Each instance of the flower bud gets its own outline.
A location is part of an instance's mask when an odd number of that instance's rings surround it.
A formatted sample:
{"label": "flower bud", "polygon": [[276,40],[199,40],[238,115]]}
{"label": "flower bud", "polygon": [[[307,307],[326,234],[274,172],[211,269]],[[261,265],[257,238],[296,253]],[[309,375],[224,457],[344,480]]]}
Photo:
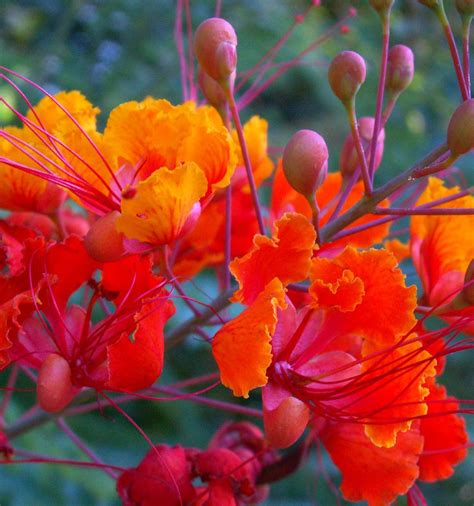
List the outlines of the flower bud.
{"label": "flower bud", "polygon": [[474,148],[474,99],[469,99],[471,100],[464,101],[456,110],[452,116],[448,126],[447,137],[447,143],[449,148],[454,156],[459,156],[464,154]]}
{"label": "flower bud", "polygon": [[40,368],[37,383],[37,398],[39,406],[44,410],[51,413],[55,413],[61,411],[70,403],[76,392],[71,380],[71,370],[68,362],[61,356],[54,353],[50,353],[43,362]]}
{"label": "flower bud", "polygon": [[336,56],[331,63],[329,68],[328,75],[329,83],[334,93],[342,102],[346,102],[352,100],[357,93],[360,87],[364,83],[366,76],[366,67],[364,59],[357,53],[353,51],[343,51]]}
{"label": "flower bud", "polygon": [[[214,107],[218,110],[222,110],[225,106],[227,102],[225,94],[222,88],[219,83],[203,70],[199,67],[198,74],[198,81],[201,91],[208,103]],[[233,76],[235,80],[235,72]]]}
{"label": "flower bud", "polygon": [[84,240],[84,244],[87,251],[92,258],[100,262],[110,262],[118,260],[124,255],[124,235],[116,230],[115,222],[121,214],[117,211],[112,211],[97,220],[90,228]]}
{"label": "flower bud", "polygon": [[[350,132],[346,138],[343,145],[340,158],[340,169],[343,176],[345,178],[352,176],[360,164],[359,159],[352,134]],[[373,135],[375,121],[373,117],[363,117],[358,119],[358,127],[364,152],[368,149]],[[379,132],[377,142],[375,156],[375,162],[374,167],[376,171],[379,166],[382,159],[384,148],[385,132],[383,128]]]}
{"label": "flower bud", "polygon": [[196,31],[194,39],[194,48],[199,63],[205,72],[215,80],[220,83],[226,82],[235,70],[237,62],[237,36],[231,24],[221,18],[209,18],[201,23]]}
{"label": "flower bud", "polygon": [[414,56],[412,50],[408,47],[404,45],[395,45],[390,50],[388,56],[387,76],[385,86],[388,91],[395,95],[402,93],[410,84],[412,82],[414,74]]}
{"label": "flower bud", "polygon": [[304,431],[310,418],[310,412],[308,407],[301,401],[294,397],[288,397],[283,400],[275,410],[264,410],[264,425],[266,437],[269,444],[275,448],[286,448],[295,443]]}
{"label": "flower bud", "polygon": [[466,15],[467,16],[474,16],[474,0],[456,0],[455,2],[456,8],[460,15],[462,16]]}
{"label": "flower bud", "polygon": [[286,178],[295,191],[307,197],[312,197],[317,189],[323,182],[327,174],[328,149],[324,139],[317,133],[311,130],[299,130],[290,139],[285,148],[283,155],[283,170]]}

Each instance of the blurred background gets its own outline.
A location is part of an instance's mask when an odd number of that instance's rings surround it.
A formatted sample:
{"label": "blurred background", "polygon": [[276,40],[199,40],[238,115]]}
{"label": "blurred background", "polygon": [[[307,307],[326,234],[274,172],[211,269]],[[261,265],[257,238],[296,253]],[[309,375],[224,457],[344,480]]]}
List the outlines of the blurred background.
{"label": "blurred background", "polygon": [[[110,110],[123,101],[141,99],[148,95],[166,98],[175,103],[181,100],[179,65],[173,37],[175,1],[169,0],[1,0],[0,5],[0,46],[1,64],[25,75],[52,92],[79,88],[101,111],[102,127]],[[326,80],[328,62],[342,49],[351,49],[363,54],[368,66],[368,78],[358,97],[358,116],[373,115],[380,54],[379,20],[366,1],[326,0],[298,27],[283,49],[280,60],[291,58],[306,47],[345,14],[351,5],[358,9],[358,16],[349,21],[350,31],[344,35],[337,33],[305,59],[305,63],[289,71],[241,113],[245,121],[254,113],[268,119],[271,146],[283,146],[291,134],[299,128],[312,128],[326,137],[330,152],[330,170],[337,171],[339,150],[348,131],[342,106],[332,94]],[[459,102],[459,94],[447,47],[434,16],[415,0],[398,0],[394,9],[392,43],[404,43],[414,50],[416,61],[416,74],[412,85],[402,96],[387,126],[384,160],[377,176],[380,182],[408,167],[443,141],[450,116]],[[119,505],[113,482],[102,472],[64,466],[23,465],[0,467],[0,505]],[[289,27],[295,15],[303,11],[310,2],[302,0],[241,0],[237,2],[224,0],[222,13],[236,28],[239,38],[239,70],[251,67]],[[128,411],[154,442],[204,447],[215,430],[228,418],[228,414],[186,402],[135,402],[127,405]],[[147,444],[119,414],[107,408],[101,412],[70,419],[71,425],[105,461],[124,466],[135,466],[147,450]],[[289,479],[273,487],[267,505],[337,504],[337,500],[322,477],[315,459]],[[472,453],[448,482],[421,487],[431,505],[474,505],[474,461]],[[195,338],[186,346],[172,351],[167,358],[163,384],[216,370],[208,347]],[[81,455],[58,430],[54,424],[49,424],[18,439],[17,444],[34,452],[77,458]],[[451,359],[443,379],[452,394],[464,399],[473,397],[474,379],[469,357],[460,355]],[[193,27],[214,13],[214,0],[191,0]],[[18,395],[10,413],[12,419],[32,403],[32,399],[27,393]],[[460,38],[460,23],[451,2],[445,2],[455,33]],[[0,82],[0,94],[19,107],[19,102],[9,87]],[[15,123],[8,109],[0,110],[0,124]],[[325,455],[324,462],[333,480],[338,483],[338,475]],[[231,394],[219,388],[212,396],[231,401]],[[206,291],[211,298],[215,291],[206,277]],[[472,167],[472,158],[461,163],[464,168]],[[259,404],[256,394],[246,405]],[[34,103],[41,97],[33,92],[29,95]],[[408,265],[409,282],[416,282]],[[184,308],[179,317],[187,317]]]}

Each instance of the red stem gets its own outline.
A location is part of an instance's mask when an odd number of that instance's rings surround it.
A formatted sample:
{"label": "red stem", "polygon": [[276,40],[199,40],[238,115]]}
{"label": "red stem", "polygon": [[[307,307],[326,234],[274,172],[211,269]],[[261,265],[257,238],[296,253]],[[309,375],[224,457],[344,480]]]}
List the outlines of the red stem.
{"label": "red stem", "polygon": [[248,182],[250,187],[252,199],[259,227],[259,230],[262,235],[266,234],[260,206],[258,194],[254,178],[250,159],[242,126],[232,90],[229,88],[224,92],[226,92],[230,110],[236,129],[247,175]]}
{"label": "red stem", "polygon": [[390,35],[390,16],[391,8],[389,8],[385,14],[381,16],[383,34],[382,49],[380,73],[377,94],[375,116],[374,128],[370,146],[369,166],[368,170],[371,180],[373,180],[375,169],[375,156],[379,132],[381,124],[385,85],[387,70]]}

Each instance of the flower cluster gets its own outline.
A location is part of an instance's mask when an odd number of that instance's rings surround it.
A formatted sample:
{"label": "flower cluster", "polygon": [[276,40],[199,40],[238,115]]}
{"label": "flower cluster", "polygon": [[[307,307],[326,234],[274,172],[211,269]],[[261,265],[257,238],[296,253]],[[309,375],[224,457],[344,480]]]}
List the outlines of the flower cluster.
{"label": "flower cluster", "polygon": [[[340,52],[328,66],[328,83],[347,115],[349,128],[337,168],[329,157],[333,146],[319,133],[303,129],[292,135],[280,157],[269,157],[267,120],[254,115],[242,126],[240,111],[276,78],[317,46],[313,44],[288,63],[274,64],[285,39],[319,3],[314,1],[252,71],[237,74],[237,36],[231,24],[219,17],[204,20],[194,34],[194,49],[200,67],[195,81],[192,53],[179,48],[186,101],[178,105],[151,97],[118,105],[107,118],[104,130],[97,127],[98,110],[78,90],[51,94],[16,71],[1,67],[1,79],[16,92],[24,107],[18,110],[2,99],[19,121],[0,130],[0,206],[5,212],[0,222],[0,368],[11,372],[0,408],[0,450],[4,463],[55,462],[46,456],[32,458],[13,441],[16,436],[60,415],[60,427],[95,464],[116,480],[116,489],[125,506],[224,505],[256,504],[267,499],[271,482],[285,478],[303,465],[312,449],[324,447],[342,476],[340,490],[347,501],[366,501],[370,506],[387,505],[406,493],[410,504],[425,504],[417,481],[434,482],[448,478],[467,454],[468,434],[462,413],[472,413],[472,401],[451,397],[443,384],[442,372],[453,353],[469,353],[474,346],[474,195],[452,164],[474,148],[474,100],[470,98],[469,45],[464,43],[462,66],[442,2],[419,1],[435,12],[443,25],[451,49],[462,100],[450,120],[445,143],[410,168],[378,187],[373,183],[376,171],[382,173],[386,125],[399,98],[414,78],[414,57],[407,45],[390,46],[390,15],[395,0],[370,0],[383,26],[382,59],[374,116],[357,118],[356,97],[367,76],[364,58],[353,51]],[[206,450],[152,442],[120,405],[131,399],[157,400],[156,393],[237,413],[263,417],[263,432],[250,422],[228,423],[216,432]],[[101,407],[94,398],[112,406],[137,428],[151,448],[137,467],[125,469],[104,463],[66,424],[65,417]],[[161,386],[165,349],[182,343],[191,332],[204,337],[218,373]],[[11,425],[2,422],[20,373],[35,386],[36,405]],[[189,297],[188,287],[204,269],[210,269],[222,293],[210,304]],[[261,410],[203,395],[220,383],[243,399],[261,391]],[[455,2],[462,17],[470,20],[474,12],[470,2]],[[191,394],[184,389],[219,378],[218,382]],[[35,106],[28,98],[28,87],[44,94]],[[412,265],[420,288],[407,281],[406,267]],[[192,315],[184,321],[179,309],[185,304]],[[187,2],[178,1],[177,16],[182,16]],[[397,228],[397,221],[406,220],[408,229]],[[204,328],[219,326],[211,337]],[[205,101],[197,96],[198,82]],[[338,33],[338,24],[326,36]],[[271,188],[270,199],[262,188]]]}

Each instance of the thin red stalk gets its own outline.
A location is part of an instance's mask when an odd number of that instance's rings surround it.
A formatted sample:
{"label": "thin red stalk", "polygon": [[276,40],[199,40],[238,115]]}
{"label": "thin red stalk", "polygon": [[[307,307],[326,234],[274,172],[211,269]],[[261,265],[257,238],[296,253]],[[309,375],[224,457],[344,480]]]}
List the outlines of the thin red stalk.
{"label": "thin red stalk", "polygon": [[69,426],[62,417],[55,421],[57,425],[86,456],[93,462],[99,465],[104,466],[102,468],[105,473],[114,480],[118,479],[117,478],[117,474],[107,467],[102,461],[82,440]]}
{"label": "thin red stalk", "polygon": [[443,29],[449,48],[460,91],[463,101],[467,100],[469,99],[469,95],[464,77],[463,71],[452,30],[442,4],[437,10],[437,14]]}
{"label": "thin red stalk", "polygon": [[162,258],[163,258],[164,268],[165,273],[168,278],[170,283],[172,284],[183,300],[197,317],[201,316],[201,312],[197,309],[191,300],[187,295],[177,278],[174,275],[171,269],[169,262],[169,250],[168,246],[164,246]]}
{"label": "thin red stalk", "polygon": [[118,405],[108,396],[103,392],[97,392],[102,396],[134,427],[148,444],[153,451],[162,466],[165,468],[169,475],[177,496],[179,499],[180,506],[184,506],[182,501],[180,492],[179,487],[166,461],[162,457],[157,449],[153,443],[141,427],[135,422],[131,416]]}
{"label": "thin red stalk", "polygon": [[373,214],[380,215],[395,215],[402,216],[425,215],[474,215],[474,208],[452,208],[430,209],[424,209],[416,208],[412,209],[398,208],[381,208],[377,207],[373,212]]}
{"label": "thin red stalk", "polygon": [[179,59],[180,70],[181,86],[183,97],[183,101],[187,101],[189,98],[189,93],[187,87],[187,73],[188,75],[186,58],[184,49],[183,34],[182,26],[183,8],[183,0],[177,0],[176,7],[176,14],[174,32],[174,37]]}
{"label": "thin red stalk", "polygon": [[210,373],[208,374],[173,383],[172,385],[167,385],[171,388],[179,389],[197,385],[197,384],[215,380],[219,377],[219,373]]}
{"label": "thin red stalk", "polygon": [[192,20],[189,0],[184,0],[185,8],[186,25],[187,33],[188,59],[188,72],[189,94],[189,99],[195,101],[196,101],[197,97],[197,90],[194,79],[194,75],[195,71],[194,66],[194,56],[193,41]]}
{"label": "thin red stalk", "polygon": [[216,17],[220,17],[221,15],[222,0],[216,0],[215,5],[215,9],[214,16]]}
{"label": "thin red stalk", "polygon": [[278,71],[273,74],[269,77],[261,84],[255,83],[238,99],[238,109],[242,109],[246,107],[258,96],[266,89],[277,79],[291,68],[301,63],[301,60],[308,54],[325,42],[330,39],[339,28],[344,25],[348,18],[352,17],[351,14],[348,14],[329,29],[304,50],[291,60],[282,64]]}
{"label": "thin red stalk", "polygon": [[231,260],[232,244],[232,186],[230,185],[226,188],[225,217],[225,231],[224,254],[224,289],[229,291],[231,284],[231,276],[229,266]]}
{"label": "thin red stalk", "polygon": [[331,215],[327,221],[329,223],[336,219],[341,211],[349,196],[352,189],[360,176],[360,167],[357,167],[355,171],[351,177],[348,181],[343,179],[341,190],[342,190],[341,194],[336,206],[333,211]]}
{"label": "thin red stalk", "polygon": [[250,408],[232,403],[208,398],[193,394],[182,394],[179,389],[164,386],[160,387],[153,387],[158,391],[172,395],[182,395],[188,400],[214,408],[226,411],[232,413],[241,414],[247,416],[262,418],[263,415],[261,411],[256,409]]}
{"label": "thin red stalk", "polygon": [[311,4],[302,15],[302,20],[299,16],[294,18],[293,22],[284,34],[280,38],[260,59],[254,66],[242,73],[236,86],[235,91],[238,92],[249,80],[254,74],[258,72],[257,80],[259,80],[262,76],[270,67],[274,59],[280,50],[284,45],[294,30],[296,26],[302,23],[309,13],[315,6]]}
{"label": "thin red stalk", "polygon": [[3,66],[0,66],[0,70],[1,70],[10,74],[29,84],[46,96],[50,98],[66,115],[78,129],[88,142],[103,162],[107,170],[114,180],[118,188],[121,189],[121,185],[105,157],[95,143],[76,119],[69,112],[53,95],[49,93],[43,88],[24,76]]}
{"label": "thin red stalk", "polygon": [[351,102],[345,105],[348,117],[349,124],[357,153],[361,169],[361,173],[366,195],[369,196],[372,194],[372,181],[370,177],[366,158],[360,135],[355,107],[355,101],[354,98]]}
{"label": "thin red stalk", "polygon": [[[338,239],[352,235],[371,228],[388,222],[397,220],[401,218],[401,216],[390,216],[385,218],[381,218],[368,223],[350,228],[337,233],[330,239],[334,241]],[[464,190],[454,195],[440,199],[435,200],[429,203],[418,206],[419,207],[415,209],[428,209],[432,207],[472,194],[469,189],[468,190]]]}
{"label": "thin red stalk", "polygon": [[382,48],[380,72],[377,92],[374,127],[373,133],[370,146],[369,165],[368,169],[369,175],[372,181],[375,173],[375,158],[378,137],[381,126],[384,93],[387,70],[390,35],[390,21],[391,7],[389,7],[383,15],[381,13],[382,31]]}
{"label": "thin red stalk", "polygon": [[254,178],[249,154],[238,110],[235,101],[232,90],[229,88],[226,92],[230,110],[237,133],[246,171],[248,181],[259,228],[260,234],[265,235],[265,229],[261,211],[257,189]]}
{"label": "thin red stalk", "polygon": [[[19,142],[38,154],[49,163],[56,167],[58,171],[77,181],[77,185],[98,195],[107,201],[107,197],[94,187],[85,179],[81,175],[76,172],[74,168],[59,150],[56,144],[65,149],[83,164],[89,170],[93,173],[116,200],[120,202],[120,196],[116,194],[99,172],[94,168],[82,157],[63,142],[45,129],[41,124],[39,126],[17,111],[2,98],[0,100],[39,140],[43,144],[68,168],[71,172],[62,167],[37,149],[18,138],[6,132],[2,132],[3,137],[9,136]],[[48,167],[34,158],[25,151],[23,151],[28,157],[37,163],[48,173],[54,174]],[[45,138],[41,136],[38,132],[44,135],[51,143],[46,143]],[[14,145],[10,138],[9,142]],[[16,144],[15,148],[20,149]]]}
{"label": "thin red stalk", "polygon": [[463,28],[462,48],[463,50],[463,65],[464,77],[469,98],[471,97],[471,88],[470,65],[470,29],[472,17],[470,16],[463,16],[462,20]]}
{"label": "thin red stalk", "polygon": [[127,469],[125,468],[109,464],[100,464],[93,462],[86,462],[69,459],[62,459],[36,454],[15,448],[15,454],[22,456],[29,457],[24,459],[0,460],[0,465],[9,465],[35,463],[48,464],[71,465],[79,467],[100,468],[100,469],[107,468],[123,472]]}

